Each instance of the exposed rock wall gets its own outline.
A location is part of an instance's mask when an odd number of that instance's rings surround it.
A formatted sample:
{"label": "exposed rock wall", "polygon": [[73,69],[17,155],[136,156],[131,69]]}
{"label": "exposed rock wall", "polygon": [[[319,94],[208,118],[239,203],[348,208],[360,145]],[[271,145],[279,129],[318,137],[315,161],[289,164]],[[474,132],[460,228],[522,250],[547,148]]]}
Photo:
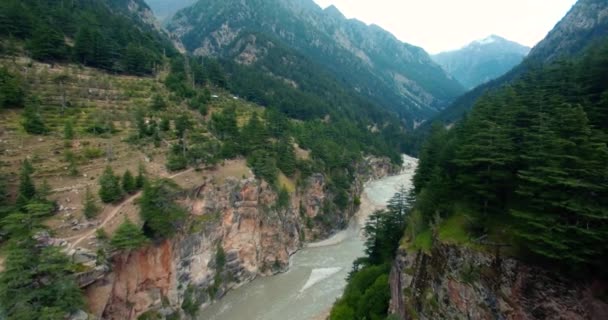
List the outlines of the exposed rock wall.
{"label": "exposed rock wall", "polygon": [[511,319],[516,320],[541,319],[608,319],[608,305],[599,298],[601,291],[605,291],[606,287],[598,282],[594,283],[582,283],[567,279],[542,269],[529,266],[513,259],[497,259],[495,255],[455,246],[439,244],[435,246],[430,255],[419,252],[410,253],[400,251],[395,261],[390,275],[391,295],[390,312],[397,315],[399,319]]}
{"label": "exposed rock wall", "polygon": [[[198,188],[192,191],[184,202],[190,208],[191,216],[189,223],[175,238],[137,251],[119,254],[111,258],[112,271],[103,278],[88,286],[87,293],[91,312],[104,319],[133,319],[145,312],[150,311],[163,315],[179,312],[185,315],[181,307],[185,303],[203,307],[220,298],[228,291],[252,280],[259,275],[266,276],[286,271],[289,266],[289,258],[308,240],[326,237],[336,231],[317,217],[328,214],[323,209],[324,202],[332,200],[333,195],[328,191],[326,177],[321,174],[313,174],[291,197],[288,205],[282,208],[276,206],[277,194],[267,183],[258,180],[229,178],[220,183],[208,179]],[[382,177],[397,171],[388,160],[369,158],[357,166],[357,174],[350,193],[351,200],[360,195],[367,180]],[[332,218],[344,226],[358,208],[351,206],[341,212],[331,212]]]}

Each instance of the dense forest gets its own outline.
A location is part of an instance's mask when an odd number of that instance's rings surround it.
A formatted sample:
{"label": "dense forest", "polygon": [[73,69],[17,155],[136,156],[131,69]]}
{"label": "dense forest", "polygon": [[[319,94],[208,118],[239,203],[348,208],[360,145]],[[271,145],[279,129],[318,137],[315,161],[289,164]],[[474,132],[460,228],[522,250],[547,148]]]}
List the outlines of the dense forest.
{"label": "dense forest", "polygon": [[491,93],[480,99],[466,119],[447,132],[441,125],[435,127],[420,155],[420,166],[415,179],[417,195],[417,210],[425,224],[431,229],[438,219],[445,219],[455,215],[465,216],[465,227],[471,239],[483,238],[498,243],[511,244],[515,255],[540,263],[548,263],[566,270],[594,269],[602,271],[602,259],[606,254],[608,191],[608,80],[608,44],[604,42],[592,47],[581,57],[530,70],[519,80],[501,90]]}
{"label": "dense forest", "polygon": [[[128,9],[125,2],[112,0],[96,1],[81,0],[63,1],[5,0],[0,3],[0,38],[4,41],[0,51],[9,54],[17,54],[21,48],[28,52],[30,56],[38,60],[52,62],[75,62],[109,71],[139,75],[151,74],[161,62],[163,55],[171,56],[177,53],[170,41],[151,26],[141,21],[136,15],[143,13]],[[141,9],[148,7],[142,1],[136,1]]]}

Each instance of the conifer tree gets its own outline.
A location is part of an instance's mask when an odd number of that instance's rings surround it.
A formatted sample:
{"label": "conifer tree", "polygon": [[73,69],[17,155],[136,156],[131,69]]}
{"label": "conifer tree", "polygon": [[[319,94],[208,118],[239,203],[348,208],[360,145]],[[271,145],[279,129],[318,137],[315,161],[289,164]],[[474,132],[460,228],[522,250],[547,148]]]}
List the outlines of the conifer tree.
{"label": "conifer tree", "polygon": [[122,198],[122,192],[120,184],[120,178],[115,175],[111,167],[107,166],[102,174],[99,179],[100,188],[99,193],[101,200],[105,203],[110,203],[118,201]]}
{"label": "conifer tree", "polygon": [[130,194],[136,191],[137,189],[136,182],[130,170],[126,170],[122,178],[122,187],[123,191]]}
{"label": "conifer tree", "polygon": [[17,207],[21,208],[25,206],[29,201],[35,197],[36,193],[36,188],[30,174],[34,173],[33,172],[33,168],[29,160],[25,159],[23,162],[20,173],[20,182],[18,191],[17,196]]}
{"label": "conifer tree", "polygon": [[135,180],[135,185],[136,189],[141,190],[144,186],[146,182],[146,174],[145,167],[141,162],[138,167],[138,174]]}
{"label": "conifer tree", "polygon": [[282,138],[284,139],[280,139],[277,145],[277,166],[285,175],[290,177],[294,175],[296,170],[296,165],[297,161],[295,151],[292,143],[286,138]]}
{"label": "conifer tree", "polygon": [[130,250],[137,249],[143,246],[147,243],[147,239],[139,227],[133,224],[130,220],[126,219],[119,227],[110,241],[111,247],[116,250]]}
{"label": "conifer tree", "polygon": [[182,224],[185,218],[186,214],[185,210],[175,203],[175,199],[179,192],[179,187],[171,181],[167,180],[158,180],[145,185],[139,202],[140,210],[140,215],[145,222],[145,233],[148,237],[156,239],[165,239],[173,235]]}
{"label": "conifer tree", "polygon": [[87,188],[86,190],[83,211],[83,215],[88,219],[92,219],[96,217],[100,210],[96,203],[95,197],[88,187]]}

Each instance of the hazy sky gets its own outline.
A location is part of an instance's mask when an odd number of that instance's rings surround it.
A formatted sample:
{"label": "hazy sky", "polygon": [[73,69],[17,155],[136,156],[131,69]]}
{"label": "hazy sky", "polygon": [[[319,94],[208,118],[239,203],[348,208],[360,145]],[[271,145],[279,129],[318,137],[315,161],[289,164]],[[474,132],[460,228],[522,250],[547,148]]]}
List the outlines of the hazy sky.
{"label": "hazy sky", "polygon": [[437,53],[441,51],[457,49],[475,40],[484,38],[491,34],[495,34],[528,46],[535,46],[569,10],[577,0],[314,0],[324,8],[333,4],[348,18],[355,18],[369,24],[374,23],[389,31],[401,40],[422,47],[430,53]]}

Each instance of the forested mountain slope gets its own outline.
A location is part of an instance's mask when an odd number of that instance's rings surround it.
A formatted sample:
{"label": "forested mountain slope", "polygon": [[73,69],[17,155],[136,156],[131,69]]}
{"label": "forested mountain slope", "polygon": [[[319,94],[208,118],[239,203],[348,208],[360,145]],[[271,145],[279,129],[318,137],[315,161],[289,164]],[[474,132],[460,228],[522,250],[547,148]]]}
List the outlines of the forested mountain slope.
{"label": "forested mountain slope", "polygon": [[489,81],[497,78],[503,75],[514,67],[520,64],[529,52],[530,48],[524,46],[495,35],[483,39],[477,40],[458,50],[443,52],[432,56],[432,58],[465,87],[469,90]]}
{"label": "forested mountain slope", "polygon": [[[169,30],[178,35],[188,50],[197,55],[219,57],[254,69],[259,73],[281,80],[309,94],[332,95],[332,87],[310,88],[311,84],[330,81],[352,96],[358,96],[384,108],[399,114],[411,124],[430,117],[463,91],[462,87],[431,60],[424,50],[401,42],[387,32],[376,26],[368,26],[356,20],[347,20],[334,6],[323,10],[311,0],[290,1],[282,0],[217,1],[212,0],[203,0],[177,13],[168,26]],[[328,71],[322,74],[315,72],[305,78],[295,78],[299,73],[291,71],[293,65]],[[275,50],[287,50],[292,53],[285,56]]]}
{"label": "forested mountain slope", "polygon": [[23,48],[34,58],[38,60],[64,62],[71,61],[98,68],[116,72],[134,74],[151,74],[160,63],[163,56],[171,56],[177,53],[169,39],[158,28],[156,21],[147,5],[141,0],[118,1],[114,0],[92,1],[63,1],[59,3],[39,1],[21,1],[7,0],[0,3],[0,28],[4,40],[2,49],[7,54],[19,54],[19,41],[25,40]]}
{"label": "forested mountain slope", "polygon": [[475,101],[487,92],[500,87],[517,78],[528,69],[539,65],[543,65],[561,59],[567,59],[578,55],[590,45],[605,38],[608,34],[608,2],[601,0],[579,0],[568,13],[542,41],[533,48],[523,63],[502,77],[476,88],[460,97],[449,107],[436,116],[434,120],[449,123],[459,120],[473,105]]}

